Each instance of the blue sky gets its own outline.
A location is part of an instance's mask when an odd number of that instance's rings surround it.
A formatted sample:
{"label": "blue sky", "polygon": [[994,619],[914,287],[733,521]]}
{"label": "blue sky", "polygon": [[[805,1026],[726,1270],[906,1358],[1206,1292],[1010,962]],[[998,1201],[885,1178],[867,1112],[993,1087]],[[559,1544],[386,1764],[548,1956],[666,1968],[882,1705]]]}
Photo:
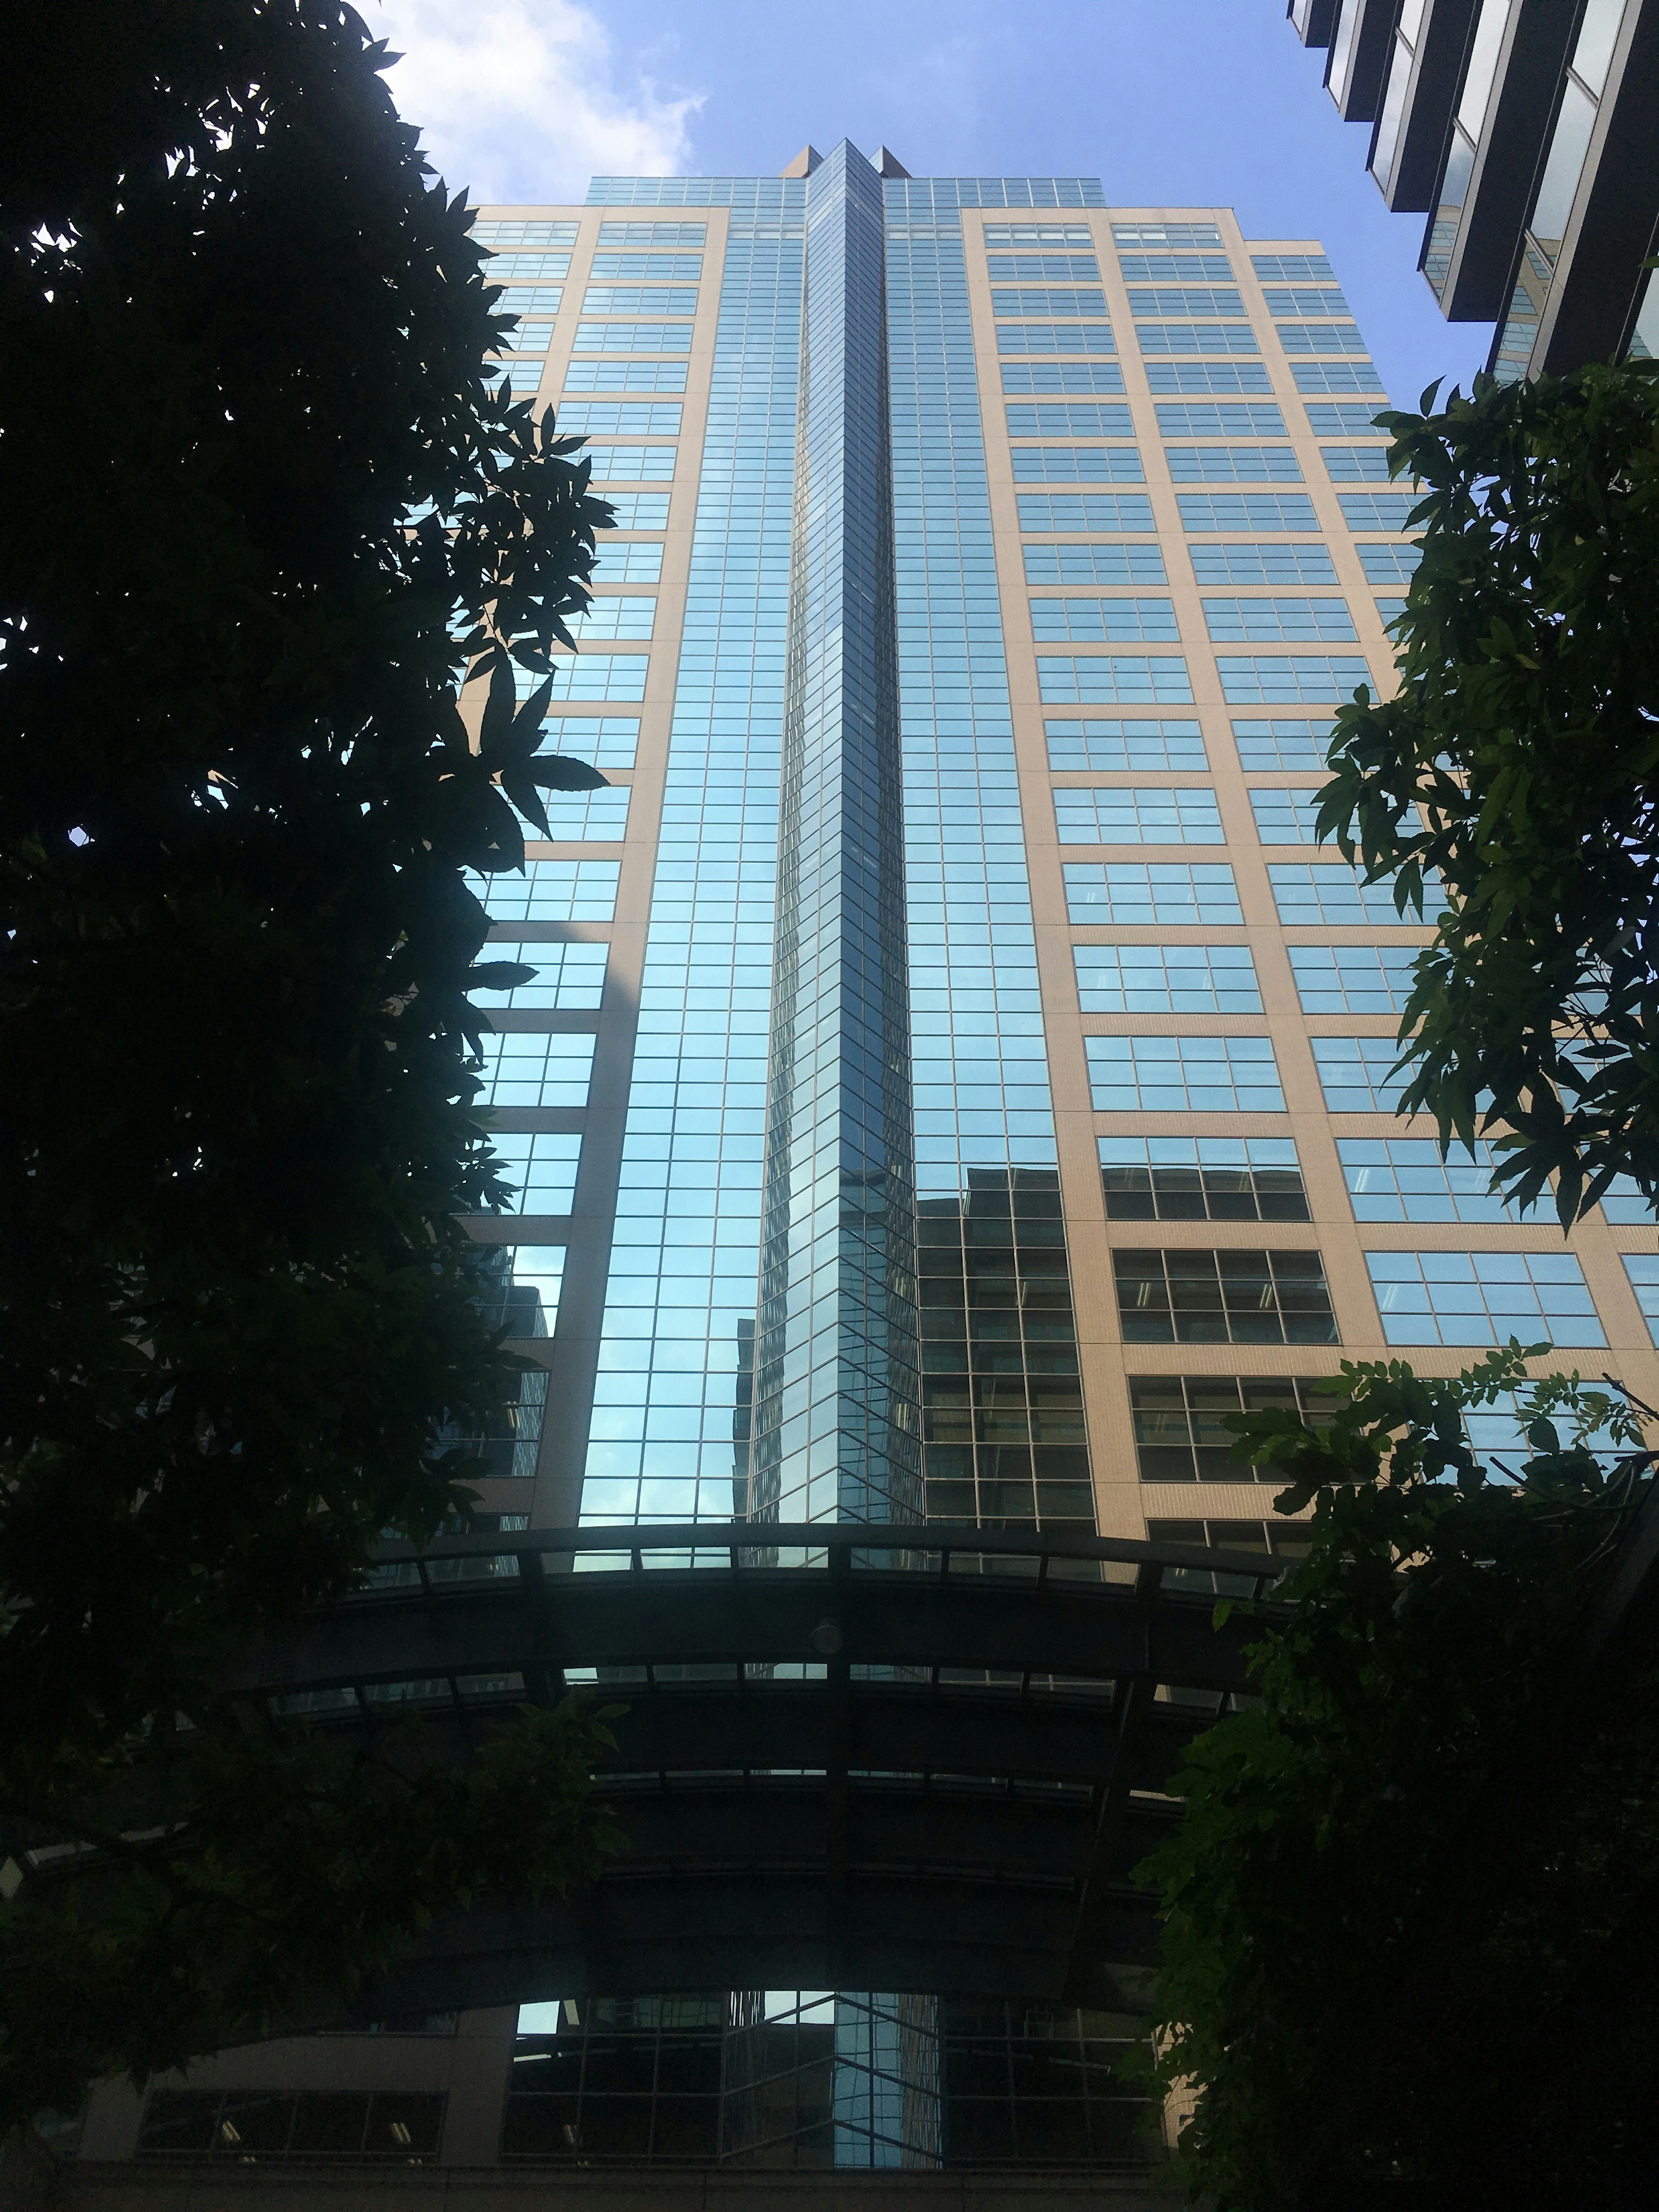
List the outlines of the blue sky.
{"label": "blue sky", "polygon": [[1099,175],[1109,203],[1235,205],[1247,235],[1323,238],[1394,399],[1406,406],[1437,376],[1467,384],[1488,350],[1490,326],[1444,324],[1415,265],[1424,218],[1390,216],[1363,167],[1367,130],[1341,124],[1321,82],[1322,57],[1300,48],[1277,0],[1054,0],[1039,10],[993,0],[836,0],[829,6],[730,0],[359,0],[368,21],[405,55],[389,81],[448,181],[492,200],[581,198],[590,173],[775,173],[809,139],[824,149],[845,135],[866,151],[884,141],[915,174],[1069,173]]}

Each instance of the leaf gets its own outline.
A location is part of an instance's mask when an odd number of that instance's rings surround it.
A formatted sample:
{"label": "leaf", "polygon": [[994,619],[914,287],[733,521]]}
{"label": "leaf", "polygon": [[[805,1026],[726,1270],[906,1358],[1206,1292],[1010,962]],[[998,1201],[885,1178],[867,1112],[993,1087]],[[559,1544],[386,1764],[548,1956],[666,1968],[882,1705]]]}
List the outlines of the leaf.
{"label": "leaf", "polygon": [[537,754],[531,763],[527,773],[528,780],[544,788],[564,791],[579,791],[610,787],[609,780],[589,763],[554,754]]}
{"label": "leaf", "polygon": [[532,981],[539,971],[536,968],[520,963],[501,961],[480,963],[468,970],[465,981],[468,991],[482,989],[495,991],[510,989],[520,984]]}

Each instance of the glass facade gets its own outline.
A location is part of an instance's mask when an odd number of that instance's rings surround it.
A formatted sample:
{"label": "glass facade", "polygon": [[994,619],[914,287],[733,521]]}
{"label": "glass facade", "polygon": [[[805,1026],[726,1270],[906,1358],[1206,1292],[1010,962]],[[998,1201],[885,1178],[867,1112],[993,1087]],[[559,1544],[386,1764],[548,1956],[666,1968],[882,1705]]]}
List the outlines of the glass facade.
{"label": "glass facade", "polygon": [[881,188],[872,168],[843,142],[806,182],[805,261],[794,499],[750,1510],[760,1518],[912,1519],[921,1508],[908,1016],[903,927],[903,865]]}
{"label": "glass facade", "polygon": [[[544,745],[596,764],[609,787],[557,801],[523,869],[480,883],[500,952],[537,975],[488,995],[483,1070],[511,1199],[476,1223],[483,1303],[529,1362],[514,1407],[477,1446],[488,1526],[936,1522],[1294,1547],[1219,1422],[1241,1407],[1328,1407],[1313,1387],[1344,1358],[1407,1355],[1441,1373],[1508,1335],[1589,1348],[1651,1398],[1659,1383],[1653,1215],[1621,1191],[1563,1248],[1546,1207],[1519,1219],[1487,1195],[1492,1155],[1443,1159],[1431,1129],[1398,1122],[1397,1030],[1427,923],[1313,841],[1334,709],[1363,681],[1387,692],[1393,655],[1376,589],[1409,584],[1412,495],[1373,489],[1377,380],[1316,240],[1244,240],[1231,211],[1108,210],[1093,179],[896,177],[844,143],[782,178],[595,179],[586,208],[483,210],[479,231],[536,300],[518,378],[574,432],[599,438],[613,513],[575,652],[562,658]],[[505,2021],[499,2108],[473,2127],[474,2160],[857,2167],[1132,2166],[1161,2152],[1111,2065],[1138,2026],[1041,1994],[728,1989],[666,1996],[571,1993]],[[325,2122],[354,2157],[380,2154],[382,2075],[337,2113],[273,2083],[259,2155],[307,2156]],[[153,2114],[145,2152],[217,2147],[250,2071],[231,2060]],[[410,2142],[455,2142],[460,2073]]]}

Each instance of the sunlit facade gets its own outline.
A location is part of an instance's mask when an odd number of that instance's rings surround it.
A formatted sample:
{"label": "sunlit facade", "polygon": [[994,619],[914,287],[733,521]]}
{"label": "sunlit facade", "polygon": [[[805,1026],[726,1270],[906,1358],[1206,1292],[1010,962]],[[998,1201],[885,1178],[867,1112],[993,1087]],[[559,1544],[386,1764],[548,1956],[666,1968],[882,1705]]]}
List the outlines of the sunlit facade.
{"label": "sunlit facade", "polygon": [[[1410,583],[1412,492],[1388,480],[1377,372],[1316,238],[1245,240],[1231,210],[1110,207],[1094,178],[920,179],[844,143],[769,178],[597,178],[584,207],[482,208],[476,225],[520,321],[503,373],[584,438],[614,515],[575,653],[562,661],[545,743],[601,769],[607,789],[553,800],[524,871],[481,885],[501,945],[539,971],[493,1006],[486,1091],[520,1195],[473,1226],[532,1367],[511,1432],[490,1439],[483,1510],[504,1528],[918,1519],[1282,1547],[1295,1540],[1226,1453],[1225,1412],[1307,1395],[1346,1357],[1404,1356],[1444,1372],[1515,1334],[1655,1391],[1659,1263],[1646,1211],[1619,1196],[1571,1239],[1486,1197],[1487,1163],[1452,1160],[1395,1119],[1395,1032],[1423,927],[1311,838],[1333,711],[1359,684],[1390,688],[1389,627]],[[260,2126],[259,2156],[321,2157],[306,2116],[325,2090],[358,2100],[330,2157],[411,2155],[447,2166],[659,2162],[849,2168],[1132,2165],[1157,2148],[1112,2068],[1134,2015],[910,1992],[714,1990],[617,2000],[591,1995],[223,2056],[151,2097],[100,2090],[83,2142],[93,2158],[228,2155]]]}

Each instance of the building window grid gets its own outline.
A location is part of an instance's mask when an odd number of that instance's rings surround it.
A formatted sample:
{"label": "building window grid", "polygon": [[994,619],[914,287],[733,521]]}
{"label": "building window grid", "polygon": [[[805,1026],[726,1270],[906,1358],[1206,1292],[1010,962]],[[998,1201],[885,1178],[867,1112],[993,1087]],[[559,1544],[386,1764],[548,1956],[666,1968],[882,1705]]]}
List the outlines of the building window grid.
{"label": "building window grid", "polygon": [[442,2136],[447,2098],[441,2092],[314,2092],[301,2094],[233,2090],[152,2091],[145,2106],[137,2147],[140,2160],[206,2158],[240,2164],[303,2163],[317,2160],[388,2161],[401,2166],[428,2164],[436,2158]]}
{"label": "building window grid", "polygon": [[1178,1035],[1088,1036],[1084,1039],[1093,1109],[1097,1112],[1282,1113],[1285,1108],[1272,1042],[1267,1035]]}
{"label": "building window grid", "polygon": [[1382,381],[1374,364],[1369,359],[1352,362],[1297,362],[1291,372],[1297,392],[1304,394],[1325,393],[1334,394],[1358,392],[1376,394],[1381,404],[1386,404]]}
{"label": "building window grid", "polygon": [[1079,544],[1025,544],[1022,548],[1025,580],[1029,585],[1165,584],[1168,580],[1161,546],[1095,541]]}
{"label": "building window grid", "polygon": [[1385,1341],[1391,1346],[1472,1346],[1505,1344],[1514,1336],[1524,1344],[1546,1340],[1559,1349],[1601,1347],[1607,1341],[1576,1256],[1565,1253],[1479,1251],[1368,1251],[1365,1255]]}
{"label": "building window grid", "polygon": [[1277,493],[1178,493],[1176,500],[1182,526],[1189,536],[1206,534],[1247,534],[1261,531],[1315,536],[1321,527],[1311,500],[1306,494]]}
{"label": "building window grid", "polygon": [[1011,448],[1013,480],[1016,483],[1144,483],[1146,471],[1139,453],[1133,447],[1015,447]]}
{"label": "building window grid", "polygon": [[1361,685],[1376,688],[1367,661],[1358,656],[1322,656],[1292,653],[1268,656],[1246,656],[1218,653],[1215,660],[1224,699],[1228,704],[1345,703]]}
{"label": "building window grid", "polygon": [[1443,1158],[1436,1139],[1340,1138],[1337,1147],[1354,1217],[1359,1222],[1504,1224],[1540,1219],[1536,1206],[1523,1217],[1489,1189],[1496,1160],[1489,1143],[1477,1139],[1472,1148],[1459,1146]]}
{"label": "building window grid", "polygon": [[1146,2100],[1123,2093],[1116,2068],[1128,2046],[1115,2017],[1053,2004],[869,1993],[779,1990],[564,2001],[544,2026],[540,2008],[522,2014],[502,2133],[502,2159],[514,2165],[712,2164],[838,2169],[1009,2165],[1123,2166],[1147,2161]]}
{"label": "building window grid", "polygon": [[587,1102],[596,1040],[592,1033],[549,1033],[541,1030],[487,1034],[480,1040],[479,1072],[482,1087],[477,1103],[488,1106],[519,1106],[581,1109]]}
{"label": "building window grid", "polygon": [[1286,947],[1303,1014],[1315,1017],[1335,1015],[1396,1016],[1402,1013],[1413,988],[1416,947],[1375,943],[1359,944],[1293,945]]}
{"label": "building window grid", "polygon": [[1346,599],[1337,597],[1275,596],[1248,599],[1206,595],[1201,602],[1209,636],[1212,642],[1306,641],[1352,641],[1358,637]]}
{"label": "building window grid", "polygon": [[1248,324],[1136,323],[1135,329],[1139,349],[1144,356],[1177,355],[1258,355],[1261,348],[1254,329]]}
{"label": "building window grid", "polygon": [[1196,582],[1200,586],[1224,584],[1268,586],[1291,584],[1334,586],[1339,580],[1327,545],[1297,542],[1207,544],[1192,540],[1187,548]]}
{"label": "building window grid", "polygon": [[639,717],[601,715],[552,715],[544,721],[537,761],[549,755],[580,759],[601,769],[631,769],[635,766],[640,730]]}
{"label": "building window grid", "polygon": [[[663,809],[582,1507],[586,1522],[726,1518],[746,1507],[747,1448],[741,1434],[752,1387],[765,1105],[801,287],[801,240],[732,237],[726,249]],[[628,236],[616,244],[677,245],[681,239]]]}
{"label": "building window grid", "polygon": [[1150,391],[1154,394],[1271,394],[1273,386],[1265,366],[1259,361],[1200,361],[1147,359],[1142,365]]}
{"label": "building window grid", "polygon": [[1001,390],[1006,396],[1053,394],[1121,394],[1126,391],[1121,367],[1115,362],[1005,361],[1000,367]]}
{"label": "building window grid", "polygon": [[1133,253],[1120,252],[1119,270],[1126,283],[1178,283],[1191,280],[1235,286],[1236,279],[1231,264],[1225,253]]}
{"label": "building window grid", "polygon": [[479,960],[485,963],[510,961],[536,969],[532,980],[502,988],[472,988],[468,994],[473,1003],[484,1010],[597,1012],[601,1005],[609,947],[604,944],[517,942],[494,936],[480,949]]}
{"label": "building window grid", "polygon": [[580,1133],[507,1131],[497,1128],[490,1132],[490,1143],[497,1157],[502,1177],[511,1188],[511,1194],[501,1211],[516,1214],[568,1214],[573,1203],[582,1139]]}
{"label": "building window grid", "polygon": [[484,905],[491,922],[536,921],[539,922],[614,921],[621,863],[615,860],[555,860],[534,858],[526,860],[523,872],[482,877],[468,872],[465,880]]}
{"label": "building window grid", "polygon": [[1184,656],[1175,654],[1148,656],[1106,653],[1076,658],[1045,653],[1037,659],[1039,697],[1045,705],[1190,704],[1194,697],[1189,671]]}
{"label": "building window grid", "polygon": [[1214,792],[1206,787],[1116,786],[1113,787],[1059,787],[1053,792],[1057,831],[1060,843],[1153,843],[1219,845],[1225,842]]}
{"label": "building window grid", "polygon": [[1240,924],[1243,916],[1231,864],[1106,862],[1061,864],[1070,922],[1075,925],[1101,924],[1112,926]]}
{"label": "building window grid", "polygon": [[1621,1257],[1626,1275],[1652,1340],[1659,1346],[1659,1255],[1623,1254]]}
{"label": "building window grid", "polygon": [[1116,1248],[1113,1255],[1121,1325],[1125,1343],[1335,1344],[1339,1340],[1321,1256],[1316,1249],[1153,1249]]}
{"label": "building window grid", "polygon": [[1179,641],[1179,632],[1171,600],[1160,597],[1097,597],[1069,596],[1063,598],[1032,598],[1029,603],[1035,642]]}
{"label": "building window grid", "polygon": [[921,1200],[918,1289],[922,1348],[925,1468],[928,1516],[993,1527],[1036,1527],[1091,1532],[1094,1520],[1071,1293],[1057,1175],[1053,1170],[969,1170],[963,1194]]}
{"label": "building window grid", "polygon": [[1252,447],[1216,446],[1164,446],[1164,459],[1171,480],[1177,483],[1202,483],[1303,482],[1303,471],[1293,448],[1264,444]]}
{"label": "building window grid", "polygon": [[1085,1013],[1248,1014],[1262,1012],[1262,1002],[1249,946],[1244,944],[1197,944],[1183,942],[1074,945],[1073,957],[1081,1011]]}
{"label": "building window grid", "polygon": [[1044,725],[1050,770],[1130,770],[1156,769],[1205,773],[1210,767],[1200,723],[1194,720],[1150,717],[1102,719],[1093,717],[1073,719],[1048,718]]}
{"label": "building window grid", "polygon": [[1408,1071],[1395,1072],[1401,1049],[1393,1035],[1325,1035],[1312,1036],[1310,1045],[1328,1113],[1395,1113],[1410,1079]]}
{"label": "building window grid", "polygon": [[1133,1376],[1129,1381],[1131,1413],[1139,1476],[1142,1482],[1282,1483],[1282,1474],[1231,1456],[1234,1432],[1224,1425],[1228,1416],[1277,1407],[1292,1410],[1311,1426],[1327,1426],[1339,1401],[1319,1388],[1317,1377]]}
{"label": "building window grid", "polygon": [[1245,772],[1324,769],[1335,727],[1334,720],[1324,718],[1276,717],[1269,719],[1235,718],[1231,725],[1240,763]]}
{"label": "building window grid", "polygon": [[1322,787],[1250,787],[1248,792],[1259,842],[1264,845],[1316,844],[1316,817]]}
{"label": "building window grid", "polygon": [[1145,494],[1096,494],[1018,495],[1017,503],[1020,530],[1026,532],[1090,532],[1151,535],[1156,529],[1150,500]]}
{"label": "building window grid", "polygon": [[1006,429],[1009,439],[1056,435],[1133,438],[1134,432],[1132,413],[1127,404],[1056,403],[1024,404],[1009,404],[1005,406]]}
{"label": "building window grid", "polygon": [[1395,907],[1393,880],[1364,883],[1355,870],[1335,861],[1329,863],[1269,863],[1267,872],[1279,922],[1283,925],[1377,923],[1414,928],[1433,926],[1443,908],[1438,879],[1432,871],[1425,872],[1423,914],[1408,904],[1403,913]]}
{"label": "building window grid", "polygon": [[[1010,710],[975,353],[961,236],[941,225],[934,240],[889,238],[887,275],[914,1049],[918,1205],[958,1217],[970,1194],[1035,1170],[1050,1174],[1056,1158]],[[1055,521],[1048,500],[1021,497],[1019,511],[1042,510],[1031,527],[1120,526],[1123,509],[1149,534],[1152,520],[1145,495],[1101,494],[1054,501],[1067,519]],[[1082,351],[1110,338],[1080,325],[1066,332],[998,330],[999,349]]]}
{"label": "building window grid", "polygon": [[1158,1138],[1101,1136],[1097,1139],[1106,1214],[1109,1220],[1194,1220],[1308,1221],[1310,1216],[1296,1146],[1291,1139]]}

